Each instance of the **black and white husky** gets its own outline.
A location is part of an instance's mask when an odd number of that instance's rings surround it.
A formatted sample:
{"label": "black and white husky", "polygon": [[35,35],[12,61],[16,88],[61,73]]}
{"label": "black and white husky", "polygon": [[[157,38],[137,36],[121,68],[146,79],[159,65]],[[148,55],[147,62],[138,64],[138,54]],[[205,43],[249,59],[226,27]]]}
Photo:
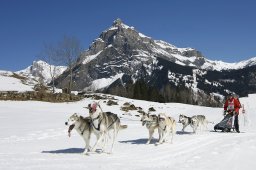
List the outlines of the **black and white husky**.
{"label": "black and white husky", "polygon": [[116,114],[109,112],[103,112],[101,109],[99,104],[95,102],[93,103],[88,105],[89,113],[91,120],[91,126],[93,131],[96,136],[97,140],[95,144],[92,149],[92,151],[96,151],[95,150],[100,141],[104,141],[102,149],[103,153],[105,149],[105,145],[108,140],[110,130],[113,130],[113,134],[112,139],[113,137],[112,144],[109,154],[110,153],[112,153],[116,137],[120,129],[124,129],[127,128],[127,125],[121,125],[120,120],[120,119]]}
{"label": "black and white husky", "polygon": [[204,115],[195,115],[191,117],[186,116],[182,114],[180,114],[179,117],[179,123],[182,123],[183,127],[182,131],[184,132],[185,129],[189,124],[192,128],[194,133],[196,133],[198,128],[199,126],[201,131],[204,129],[207,129],[207,125],[208,123],[212,123],[214,122],[209,122]]}
{"label": "black and white husky", "polygon": [[85,154],[89,151],[90,145],[90,137],[92,132],[92,128],[90,124],[91,120],[90,117],[83,117],[76,114],[78,113],[74,113],[74,114],[70,116],[67,122],[64,123],[67,125],[69,125],[68,133],[69,137],[70,137],[72,129],[75,129],[78,133],[83,139],[85,143],[85,149],[83,153]]}
{"label": "black and white husky", "polygon": [[146,125],[147,130],[148,128],[149,134],[149,138],[146,144],[149,144],[152,139],[155,129],[158,129],[159,131],[158,126],[158,119],[157,115],[151,115],[147,113],[143,112],[141,115],[141,118],[142,126]]}

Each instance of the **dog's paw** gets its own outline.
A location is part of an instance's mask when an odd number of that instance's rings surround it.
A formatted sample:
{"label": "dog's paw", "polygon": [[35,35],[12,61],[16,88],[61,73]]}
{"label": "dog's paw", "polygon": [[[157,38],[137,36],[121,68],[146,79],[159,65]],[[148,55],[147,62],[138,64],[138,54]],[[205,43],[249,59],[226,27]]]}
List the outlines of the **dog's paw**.
{"label": "dog's paw", "polygon": [[89,156],[89,155],[88,151],[86,151],[81,154],[85,155]]}
{"label": "dog's paw", "polygon": [[96,152],[96,149],[95,148],[91,148],[90,151],[91,152]]}
{"label": "dog's paw", "polygon": [[97,153],[101,154],[104,153],[108,153],[104,151],[106,150],[101,149],[96,151],[98,152]]}
{"label": "dog's paw", "polygon": [[146,144],[146,145],[150,144],[150,142],[149,140]]}
{"label": "dog's paw", "polygon": [[159,142],[157,142],[156,141],[155,146],[157,146],[162,143]]}

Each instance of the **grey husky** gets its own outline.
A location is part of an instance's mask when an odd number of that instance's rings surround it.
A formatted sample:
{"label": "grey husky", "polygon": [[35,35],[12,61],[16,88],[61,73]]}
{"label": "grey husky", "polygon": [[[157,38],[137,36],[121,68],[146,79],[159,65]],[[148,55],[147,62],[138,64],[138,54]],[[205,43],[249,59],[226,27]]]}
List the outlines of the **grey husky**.
{"label": "grey husky", "polygon": [[85,149],[83,153],[85,154],[89,151],[90,147],[90,138],[92,131],[91,125],[90,124],[91,120],[90,117],[83,117],[76,114],[78,113],[74,113],[74,114],[70,116],[67,122],[64,123],[67,125],[69,125],[68,133],[69,137],[70,137],[72,129],[74,128],[83,139],[85,143]]}
{"label": "grey husky", "polygon": [[158,117],[155,115],[151,115],[147,113],[144,112],[141,114],[141,118],[142,126],[146,125],[147,130],[148,128],[149,134],[149,138],[146,144],[149,144],[152,139],[155,129],[158,129],[158,133],[159,132],[158,125]]}
{"label": "grey husky", "polygon": [[107,142],[110,129],[111,130],[113,130],[113,138],[112,145],[110,151],[111,154],[112,152],[116,137],[119,131],[119,130],[127,128],[127,125],[121,125],[120,120],[120,119],[116,114],[109,112],[103,112],[100,107],[100,105],[94,102],[93,104],[89,104],[87,108],[89,109],[89,114],[91,119],[91,123],[92,129],[97,138],[97,140],[95,144],[92,149],[92,151],[96,151],[95,150],[100,141],[104,141],[103,146],[103,150],[102,151],[104,152],[106,142]]}

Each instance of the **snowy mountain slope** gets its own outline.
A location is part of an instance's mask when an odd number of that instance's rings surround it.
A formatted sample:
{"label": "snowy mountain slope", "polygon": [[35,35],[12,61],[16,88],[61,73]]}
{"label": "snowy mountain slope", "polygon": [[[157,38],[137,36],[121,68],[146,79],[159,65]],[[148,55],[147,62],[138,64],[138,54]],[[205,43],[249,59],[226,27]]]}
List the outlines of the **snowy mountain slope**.
{"label": "snowy mountain slope", "polygon": [[13,73],[14,72],[6,71],[0,71],[0,91],[16,91],[20,92],[29,91],[33,91],[33,86],[25,84],[25,83],[23,82],[27,80],[17,78]]}
{"label": "snowy mountain slope", "polygon": [[[250,60],[237,63],[230,64],[218,61],[212,61],[205,58],[200,52],[192,48],[179,48],[169,43],[160,40],[156,40],[141,33],[134,28],[125,24],[119,19],[113,22],[112,26],[101,33],[92,43],[89,48],[82,54],[74,65],[73,70],[73,77],[74,83],[73,90],[81,91],[100,92],[132,98],[162,102],[175,102],[213,106],[220,106],[220,99],[229,92],[234,92],[241,96],[246,96],[247,94],[256,92],[255,79],[256,70],[255,57]],[[69,73],[65,72],[56,79],[56,86],[59,88],[66,88],[69,82]],[[203,75],[198,73],[203,72]],[[232,77],[231,81],[229,77]]]}
{"label": "snowy mountain slope", "polygon": [[171,54],[171,56],[176,58],[175,64],[176,63],[182,65],[186,65],[189,63],[188,65],[191,66],[196,67],[200,69],[211,70],[215,70],[219,71],[224,70],[234,70],[241,69],[252,66],[256,65],[256,57],[254,57],[250,59],[234,63],[230,63],[221,61],[216,61],[210,60],[200,55],[199,59],[196,55],[192,56],[194,55],[188,57],[186,53],[190,53],[190,52],[195,54],[195,49],[191,48],[178,48],[175,46],[166,42],[159,40],[155,40],[155,43],[160,46],[160,48],[166,52],[166,54],[171,51],[172,52],[177,54]]}
{"label": "snowy mountain slope", "polygon": [[57,77],[64,72],[67,68],[66,66],[57,66],[51,65],[51,66],[47,63],[41,60],[37,60],[39,61],[34,61],[32,65],[28,67],[23,70],[22,70],[15,72],[15,73],[20,75],[26,77],[31,80],[34,79],[38,81],[40,80],[38,79],[42,79],[43,82],[47,84],[51,82],[52,78],[51,79],[51,74],[55,75],[55,77]]}
{"label": "snowy mountain slope", "polygon": [[[20,92],[29,91],[33,91],[33,87],[41,81],[46,84],[50,83],[52,79],[51,77],[50,70],[50,65],[47,63],[43,61],[39,60],[40,61],[34,61],[32,65],[23,70],[18,71],[16,72],[6,71],[0,70],[0,91],[16,91]],[[67,67],[65,66],[53,66],[52,64],[51,68],[55,73],[55,77],[59,76],[61,74],[65,71]]]}
{"label": "snowy mountain slope", "polygon": [[[120,110],[124,102],[130,102],[146,110],[150,107],[155,107],[157,113],[164,112],[172,116],[177,120],[180,113],[188,115],[199,114],[204,114],[210,121],[219,122],[222,118],[222,109],[196,106],[174,103],[159,103],[115,97],[119,105],[113,106],[106,106],[102,100],[101,104],[103,111],[111,111],[118,114],[121,118],[121,123],[129,125],[127,129],[120,131],[115,145],[113,154],[90,154],[90,156],[82,155],[84,144],[82,140],[74,130],[70,139],[67,135],[68,128],[63,124],[72,113],[76,112],[82,115],[88,115],[88,111],[82,108],[92,101],[91,99],[85,99],[79,102],[71,103],[54,103],[23,101],[24,102],[10,101],[0,101],[0,117],[1,121],[0,146],[0,169],[8,170],[15,169],[39,169],[43,170],[68,169],[95,169],[93,170],[108,169],[116,170],[125,169],[152,169],[163,170],[172,169],[176,170],[187,169],[193,170],[204,169],[212,170],[219,169],[240,169],[249,170],[256,166],[254,159],[256,155],[256,127],[254,123],[243,125],[243,115],[239,115],[241,129],[242,133],[220,133],[210,132],[213,128],[212,124],[208,124],[208,130],[195,134],[191,134],[192,129],[189,127],[186,129],[187,133],[180,133],[182,127],[178,123],[177,132],[173,144],[168,143],[157,146],[153,144],[145,145],[148,135],[148,131],[141,124],[138,117],[133,115],[139,114],[135,111],[127,113]],[[252,122],[256,121],[254,100],[256,100],[256,94],[240,99],[245,106],[247,117]],[[91,145],[96,140],[93,135]],[[153,136],[157,137],[157,133]]]}
{"label": "snowy mountain slope", "polygon": [[207,62],[202,65],[201,68],[204,69],[208,69],[209,71],[209,69],[221,71],[222,70],[236,70],[241,69],[252,66],[256,65],[256,57],[253,57],[253,58],[246,60],[234,63],[229,63],[221,61],[214,61],[206,59]]}

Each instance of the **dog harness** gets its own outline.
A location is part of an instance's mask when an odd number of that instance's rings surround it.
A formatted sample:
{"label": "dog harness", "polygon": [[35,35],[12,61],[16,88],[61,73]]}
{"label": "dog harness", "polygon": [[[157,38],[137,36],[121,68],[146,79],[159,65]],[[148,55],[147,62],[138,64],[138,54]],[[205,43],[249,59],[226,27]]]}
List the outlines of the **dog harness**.
{"label": "dog harness", "polygon": [[[99,114],[96,118],[92,119],[91,118],[91,123],[94,128],[98,131],[100,131],[100,127],[102,120],[103,119],[100,119],[100,115]],[[99,119],[101,120],[99,120],[98,127],[95,127],[94,123],[93,122],[98,119]]]}
{"label": "dog harness", "polygon": [[148,121],[150,120],[144,121],[146,124],[146,126],[153,126],[151,125],[156,126],[158,125],[158,120],[156,116],[152,115],[152,119],[154,120]]}
{"label": "dog harness", "polygon": [[79,128],[81,131],[81,135],[83,135],[84,131],[89,128],[86,128],[86,126],[85,124],[83,129],[82,131],[82,126],[79,127]]}
{"label": "dog harness", "polygon": [[[112,122],[108,127],[107,129],[108,129],[117,121],[118,117],[116,116],[115,120],[113,121]],[[111,119],[113,120],[112,117]]]}
{"label": "dog harness", "polygon": [[[100,131],[100,126],[103,119],[104,118],[100,119],[100,117],[100,115],[97,116],[97,117],[91,120],[91,123],[94,128],[98,131]],[[113,120],[111,117],[112,121],[112,123],[106,128],[109,129],[118,119],[117,115],[116,118]],[[99,119],[101,120],[99,120],[98,127],[95,127],[94,123],[93,122],[98,119]]]}
{"label": "dog harness", "polygon": [[[188,124],[191,124],[192,122],[191,117],[185,116],[182,117],[187,118],[188,122]],[[185,120],[184,119],[180,122],[183,123],[184,122],[185,124]]]}

